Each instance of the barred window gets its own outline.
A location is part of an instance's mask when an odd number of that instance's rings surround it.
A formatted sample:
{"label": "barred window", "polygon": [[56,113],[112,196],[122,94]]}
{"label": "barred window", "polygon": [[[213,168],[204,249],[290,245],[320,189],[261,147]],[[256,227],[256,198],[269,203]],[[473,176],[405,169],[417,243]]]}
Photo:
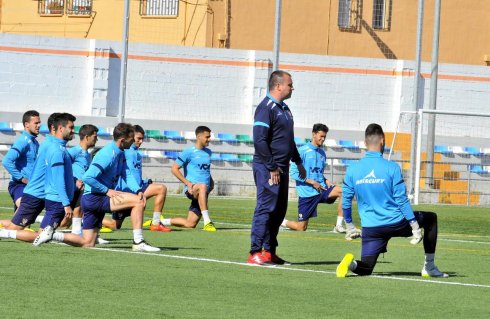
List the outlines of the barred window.
{"label": "barred window", "polygon": [[386,30],[390,29],[390,18],[391,0],[373,0],[373,18],[372,25],[373,29]]}
{"label": "barred window", "polygon": [[92,0],[67,0],[67,6],[66,10],[67,14],[74,15],[91,15],[92,11]]}
{"label": "barred window", "polygon": [[42,15],[63,15],[64,13],[64,7],[65,5],[64,0],[39,0],[38,3],[38,13]]}
{"label": "barred window", "polygon": [[338,15],[338,27],[342,29],[358,29],[360,25],[359,16],[359,0],[339,0]]}
{"label": "barred window", "polygon": [[179,4],[179,0],[140,0],[140,16],[154,16],[173,17],[177,17],[178,15]]}

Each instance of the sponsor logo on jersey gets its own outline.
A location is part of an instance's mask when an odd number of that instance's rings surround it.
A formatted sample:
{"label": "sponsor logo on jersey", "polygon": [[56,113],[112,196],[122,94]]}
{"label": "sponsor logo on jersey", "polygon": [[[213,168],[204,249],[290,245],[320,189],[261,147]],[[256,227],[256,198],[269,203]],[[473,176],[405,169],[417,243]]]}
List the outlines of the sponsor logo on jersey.
{"label": "sponsor logo on jersey", "polygon": [[363,184],[378,184],[383,183],[385,179],[377,178],[375,175],[374,168],[372,171],[363,178],[359,180],[356,181],[356,185]]}

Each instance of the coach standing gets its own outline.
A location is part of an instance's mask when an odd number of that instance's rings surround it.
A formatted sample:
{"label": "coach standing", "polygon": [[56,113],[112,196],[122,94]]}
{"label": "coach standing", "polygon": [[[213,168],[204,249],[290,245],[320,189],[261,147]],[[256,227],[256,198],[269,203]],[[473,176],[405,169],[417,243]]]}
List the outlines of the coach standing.
{"label": "coach standing", "polygon": [[287,262],[276,255],[276,249],[278,245],[277,236],[282,221],[286,215],[288,200],[289,164],[291,160],[297,164],[301,179],[305,177],[306,173],[294,141],[294,124],[293,117],[289,108],[283,101],[290,98],[294,89],[290,73],[278,70],[273,72],[269,79],[269,93],[257,107],[254,117],[253,133],[254,147],[253,171],[255,183],[257,188],[257,201],[252,223],[251,234],[251,244],[250,255],[247,262],[254,265],[288,264]]}

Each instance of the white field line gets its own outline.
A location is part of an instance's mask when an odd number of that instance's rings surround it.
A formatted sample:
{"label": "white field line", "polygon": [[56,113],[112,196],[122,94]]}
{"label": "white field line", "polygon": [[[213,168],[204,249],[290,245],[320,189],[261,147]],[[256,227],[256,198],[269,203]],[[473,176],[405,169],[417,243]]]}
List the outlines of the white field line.
{"label": "white field line", "polygon": [[[282,266],[266,267],[252,266],[246,263],[206,258],[195,257],[174,255],[157,253],[134,252],[132,251],[104,248],[91,248],[97,250],[115,252],[119,253],[134,254],[151,256],[195,261],[216,263],[234,265],[259,268],[263,269],[282,270],[289,271],[306,272],[322,274],[335,275],[336,272],[316,270],[297,268],[293,268]],[[373,278],[393,280],[417,282],[459,286],[486,288],[490,288],[490,285],[472,284],[469,283],[453,282],[442,280],[419,279],[398,277],[391,277],[379,275],[372,275],[369,277]]]}

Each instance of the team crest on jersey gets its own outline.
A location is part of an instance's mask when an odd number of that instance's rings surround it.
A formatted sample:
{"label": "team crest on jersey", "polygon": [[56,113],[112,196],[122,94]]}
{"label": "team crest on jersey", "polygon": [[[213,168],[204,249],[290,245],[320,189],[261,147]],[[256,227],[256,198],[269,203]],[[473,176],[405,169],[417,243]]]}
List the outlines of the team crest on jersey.
{"label": "team crest on jersey", "polygon": [[27,218],[23,218],[21,222],[21,226],[26,226],[28,223],[28,219]]}
{"label": "team crest on jersey", "polygon": [[356,181],[356,185],[363,184],[379,184],[384,182],[385,180],[386,179],[377,178],[373,169],[372,171],[363,178]]}

